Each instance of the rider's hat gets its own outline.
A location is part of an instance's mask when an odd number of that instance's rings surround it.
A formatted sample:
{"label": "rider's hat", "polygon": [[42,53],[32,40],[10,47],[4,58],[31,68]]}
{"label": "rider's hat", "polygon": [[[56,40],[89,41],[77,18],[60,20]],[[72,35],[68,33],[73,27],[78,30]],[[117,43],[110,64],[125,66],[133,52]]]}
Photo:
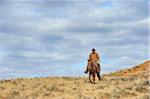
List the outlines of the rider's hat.
{"label": "rider's hat", "polygon": [[96,51],[93,47],[92,51]]}

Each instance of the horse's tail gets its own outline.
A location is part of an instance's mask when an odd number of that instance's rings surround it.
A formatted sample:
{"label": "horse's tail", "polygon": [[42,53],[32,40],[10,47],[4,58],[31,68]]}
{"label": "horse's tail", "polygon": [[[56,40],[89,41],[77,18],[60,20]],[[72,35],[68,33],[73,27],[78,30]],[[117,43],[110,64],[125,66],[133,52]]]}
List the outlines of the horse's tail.
{"label": "horse's tail", "polygon": [[95,66],[98,70],[99,68],[99,67],[97,63],[93,61],[92,62]]}
{"label": "horse's tail", "polygon": [[99,68],[97,64],[97,62],[96,64],[93,60],[89,66],[88,65],[88,70],[93,73],[94,73],[98,72]]}

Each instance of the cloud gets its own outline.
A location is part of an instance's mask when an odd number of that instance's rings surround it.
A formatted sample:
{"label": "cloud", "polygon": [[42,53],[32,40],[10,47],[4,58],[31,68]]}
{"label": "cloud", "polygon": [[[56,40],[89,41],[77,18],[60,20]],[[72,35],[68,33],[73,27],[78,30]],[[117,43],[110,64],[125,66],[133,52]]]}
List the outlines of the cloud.
{"label": "cloud", "polygon": [[1,69],[0,73],[4,73],[12,71],[12,69],[3,67],[0,67],[0,71]]}
{"label": "cloud", "polygon": [[16,77],[42,76],[57,75],[73,75],[85,75],[81,72],[83,72],[85,68],[87,59],[90,52],[91,48],[95,47],[100,54],[101,58],[102,70],[106,72],[114,71],[123,68],[129,67],[140,63],[148,59],[148,0],[140,1],[142,0],[134,1],[129,0],[119,1],[112,1],[108,0],[96,1],[58,1],[42,1],[40,0],[36,2],[34,0],[30,1],[10,1],[6,0],[0,2],[0,45],[0,67],[3,68],[4,67],[3,71],[9,69],[14,71],[5,75],[6,76],[16,75]]}

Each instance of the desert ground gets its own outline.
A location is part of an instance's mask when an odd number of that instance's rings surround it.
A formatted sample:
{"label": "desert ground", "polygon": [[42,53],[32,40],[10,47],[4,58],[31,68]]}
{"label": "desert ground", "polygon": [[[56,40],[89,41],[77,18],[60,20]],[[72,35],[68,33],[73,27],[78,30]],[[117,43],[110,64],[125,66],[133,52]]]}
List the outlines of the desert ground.
{"label": "desert ground", "polygon": [[88,76],[84,77],[56,77],[36,78],[21,78],[10,80],[1,80],[0,83],[0,99],[150,99],[150,81],[149,77],[150,77],[149,69],[150,61],[147,61],[137,66],[133,66],[133,68],[126,69],[111,73],[103,75],[102,76],[102,80],[100,81],[99,82],[97,78],[96,80],[96,84],[91,84],[88,79]]}

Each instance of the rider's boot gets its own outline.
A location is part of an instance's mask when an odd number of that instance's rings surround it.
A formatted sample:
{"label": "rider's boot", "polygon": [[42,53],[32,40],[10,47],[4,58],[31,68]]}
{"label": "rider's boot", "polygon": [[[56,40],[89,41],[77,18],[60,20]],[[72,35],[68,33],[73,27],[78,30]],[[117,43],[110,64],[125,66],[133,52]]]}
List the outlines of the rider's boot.
{"label": "rider's boot", "polygon": [[86,68],[86,71],[83,72],[86,73],[87,75],[88,71]]}

